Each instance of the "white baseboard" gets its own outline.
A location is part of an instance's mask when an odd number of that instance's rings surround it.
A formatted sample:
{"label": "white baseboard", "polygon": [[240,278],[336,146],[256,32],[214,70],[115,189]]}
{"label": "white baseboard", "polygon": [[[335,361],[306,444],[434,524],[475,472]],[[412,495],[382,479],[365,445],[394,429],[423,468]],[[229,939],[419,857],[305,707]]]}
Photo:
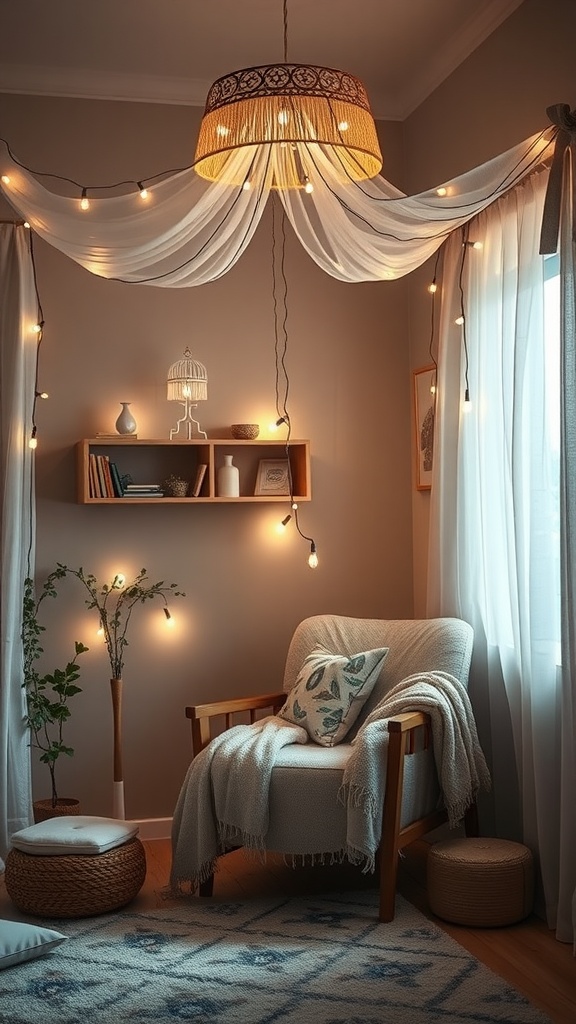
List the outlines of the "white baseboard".
{"label": "white baseboard", "polygon": [[171,835],[172,822],[172,818],[156,818],[152,819],[130,819],[139,826],[139,839],[146,840],[169,839]]}

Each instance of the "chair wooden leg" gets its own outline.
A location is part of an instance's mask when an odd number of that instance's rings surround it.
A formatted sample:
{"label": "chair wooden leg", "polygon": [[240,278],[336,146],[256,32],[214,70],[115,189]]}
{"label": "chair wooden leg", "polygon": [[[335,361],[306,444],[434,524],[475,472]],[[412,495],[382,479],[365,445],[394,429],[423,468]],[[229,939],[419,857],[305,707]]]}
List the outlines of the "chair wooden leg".
{"label": "chair wooden leg", "polygon": [[213,893],[214,881],[214,874],[211,874],[207,879],[199,884],[198,891],[198,895],[201,897],[212,897]]}

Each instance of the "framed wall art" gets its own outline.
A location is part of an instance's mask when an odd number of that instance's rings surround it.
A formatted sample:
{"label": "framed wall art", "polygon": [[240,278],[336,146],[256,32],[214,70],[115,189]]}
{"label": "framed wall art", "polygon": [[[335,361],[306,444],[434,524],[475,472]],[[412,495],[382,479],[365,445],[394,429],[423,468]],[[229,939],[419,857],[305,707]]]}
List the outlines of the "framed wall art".
{"label": "framed wall art", "polygon": [[289,466],[288,459],[260,459],[256,482],[255,491],[255,496],[278,495],[290,495],[290,487]]}
{"label": "framed wall art", "polygon": [[435,364],[413,371],[413,390],[415,421],[416,487],[420,490],[431,489],[434,443],[435,413],[437,370]]}

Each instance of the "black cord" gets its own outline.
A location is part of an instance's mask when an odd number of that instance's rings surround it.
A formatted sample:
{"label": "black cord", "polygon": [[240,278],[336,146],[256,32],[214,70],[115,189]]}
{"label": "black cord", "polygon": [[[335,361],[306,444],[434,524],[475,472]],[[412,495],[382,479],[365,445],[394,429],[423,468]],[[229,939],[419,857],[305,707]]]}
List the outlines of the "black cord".
{"label": "black cord", "polygon": [[465,400],[467,403],[470,399],[469,384],[469,355],[468,351],[464,294],[463,281],[464,270],[469,244],[468,240],[469,232],[469,224],[462,227],[462,255],[458,280],[458,284],[460,295],[460,308],[462,320],[462,334],[465,359]]}

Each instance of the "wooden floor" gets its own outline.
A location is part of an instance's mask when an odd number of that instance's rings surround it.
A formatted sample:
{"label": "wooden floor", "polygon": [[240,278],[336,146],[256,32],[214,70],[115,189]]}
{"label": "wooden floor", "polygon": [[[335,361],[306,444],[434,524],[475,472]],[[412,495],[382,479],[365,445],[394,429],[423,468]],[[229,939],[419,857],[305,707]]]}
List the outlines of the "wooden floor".
{"label": "wooden floor", "polygon": [[[428,911],[425,886],[426,856],[429,846],[426,842],[415,842],[403,852],[398,891],[477,958],[523,993],[557,1024],[573,1024],[576,1020],[576,962],[570,945],[559,943],[541,920],[533,916],[513,926],[495,929],[476,929],[452,926],[435,917]],[[281,894],[298,894],[325,891],[342,886],[376,888],[375,876],[366,876],[348,866],[302,869],[294,869],[285,865],[280,857],[269,856],[265,865],[237,850],[221,860],[215,883],[216,898],[234,899]],[[131,907],[156,908],[166,905],[163,891],[168,881],[171,855],[169,840],[146,841],[147,875],[143,888]],[[2,881],[0,888],[0,918],[21,918],[7,895]]]}

